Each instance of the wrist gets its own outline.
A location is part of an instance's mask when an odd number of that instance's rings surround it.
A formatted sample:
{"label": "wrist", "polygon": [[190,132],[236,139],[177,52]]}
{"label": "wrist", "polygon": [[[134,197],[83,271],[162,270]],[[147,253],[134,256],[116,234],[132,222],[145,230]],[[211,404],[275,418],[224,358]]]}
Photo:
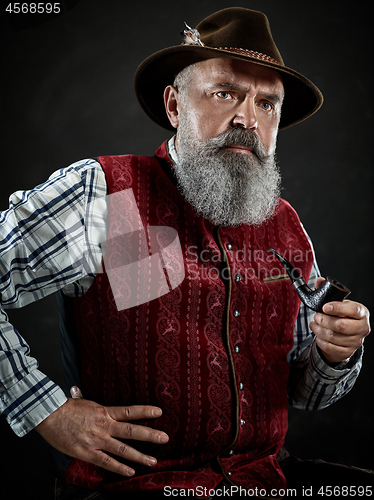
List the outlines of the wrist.
{"label": "wrist", "polygon": [[337,370],[340,370],[345,368],[349,362],[351,358],[351,357],[346,358],[346,359],[336,363],[330,363],[329,366]]}
{"label": "wrist", "polygon": [[330,367],[337,370],[345,368],[346,366],[349,362],[351,358],[351,356],[342,360],[338,360],[338,361],[332,359],[322,351],[318,345],[316,346],[317,350],[320,356],[325,363]]}

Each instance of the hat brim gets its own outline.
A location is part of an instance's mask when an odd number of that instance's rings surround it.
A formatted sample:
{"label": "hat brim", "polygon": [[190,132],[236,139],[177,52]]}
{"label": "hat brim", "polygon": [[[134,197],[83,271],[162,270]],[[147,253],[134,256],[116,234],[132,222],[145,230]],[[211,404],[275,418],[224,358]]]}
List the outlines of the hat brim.
{"label": "hat brim", "polygon": [[172,84],[176,75],[183,69],[189,65],[197,62],[213,58],[230,58],[248,61],[253,63],[271,68],[281,73],[285,90],[285,97],[283,103],[279,129],[284,129],[304,120],[316,112],[322,106],[323,96],[319,89],[309,80],[299,73],[285,66],[245,55],[233,53],[222,49],[192,45],[178,45],[156,52],[143,61],[136,71],[134,81],[136,95],[142,107],[149,117],[165,129],[175,130],[170,123],[164,107],[163,94],[166,87]]}

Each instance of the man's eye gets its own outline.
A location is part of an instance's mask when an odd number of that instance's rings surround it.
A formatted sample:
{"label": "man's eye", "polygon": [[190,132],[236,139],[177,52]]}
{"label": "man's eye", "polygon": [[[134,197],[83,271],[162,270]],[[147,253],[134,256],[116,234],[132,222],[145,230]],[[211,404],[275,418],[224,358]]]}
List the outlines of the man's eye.
{"label": "man's eye", "polygon": [[231,94],[229,92],[221,91],[219,92],[217,92],[217,94],[221,99],[228,100],[232,98]]}
{"label": "man's eye", "polygon": [[262,104],[261,102],[261,106],[265,111],[269,111],[273,109],[272,103],[271,105],[269,102],[263,102]]}

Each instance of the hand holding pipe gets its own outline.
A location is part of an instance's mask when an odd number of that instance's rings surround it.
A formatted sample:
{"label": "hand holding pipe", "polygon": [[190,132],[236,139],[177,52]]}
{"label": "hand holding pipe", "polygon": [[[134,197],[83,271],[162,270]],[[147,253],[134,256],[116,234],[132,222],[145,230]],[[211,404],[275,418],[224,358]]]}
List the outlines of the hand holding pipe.
{"label": "hand holding pipe", "polygon": [[322,309],[323,305],[332,301],[343,301],[351,292],[347,287],[336,280],[328,276],[319,289],[312,290],[296,270],[284,257],[280,255],[273,249],[269,247],[268,251],[273,253],[279,260],[285,268],[298,295],[304,304],[311,309],[317,312],[323,312]]}

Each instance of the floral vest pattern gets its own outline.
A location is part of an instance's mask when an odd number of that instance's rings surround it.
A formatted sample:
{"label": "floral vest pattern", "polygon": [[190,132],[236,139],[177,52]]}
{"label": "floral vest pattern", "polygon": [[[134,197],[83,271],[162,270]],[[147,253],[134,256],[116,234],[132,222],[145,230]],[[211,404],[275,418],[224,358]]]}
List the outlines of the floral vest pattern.
{"label": "floral vest pattern", "polygon": [[[169,226],[177,232],[182,249],[185,277],[179,286],[149,302],[118,311],[109,279],[105,272],[97,274],[94,283],[83,297],[74,300],[79,334],[82,369],[82,390],[85,398],[109,406],[148,404],[161,407],[164,413],[159,419],[148,421],[144,424],[164,431],[171,437],[167,445],[133,442],[134,447],[157,458],[158,464],[151,469],[132,463],[137,475],[128,479],[75,459],[66,473],[66,481],[86,487],[112,491],[161,490],[166,486],[177,488],[215,487],[222,480],[244,488],[277,489],[287,486],[275,456],[283,444],[287,428],[287,380],[289,371],[287,355],[293,345],[293,333],[300,302],[280,263],[266,250],[271,246],[294,264],[306,279],[310,275],[313,259],[312,250],[295,210],[283,199],[271,220],[259,226],[217,227],[197,214],[171,180],[171,163],[165,142],[152,157],[128,155],[97,158],[105,171],[109,194],[132,188],[143,226]],[[115,214],[110,214],[111,231]]]}

